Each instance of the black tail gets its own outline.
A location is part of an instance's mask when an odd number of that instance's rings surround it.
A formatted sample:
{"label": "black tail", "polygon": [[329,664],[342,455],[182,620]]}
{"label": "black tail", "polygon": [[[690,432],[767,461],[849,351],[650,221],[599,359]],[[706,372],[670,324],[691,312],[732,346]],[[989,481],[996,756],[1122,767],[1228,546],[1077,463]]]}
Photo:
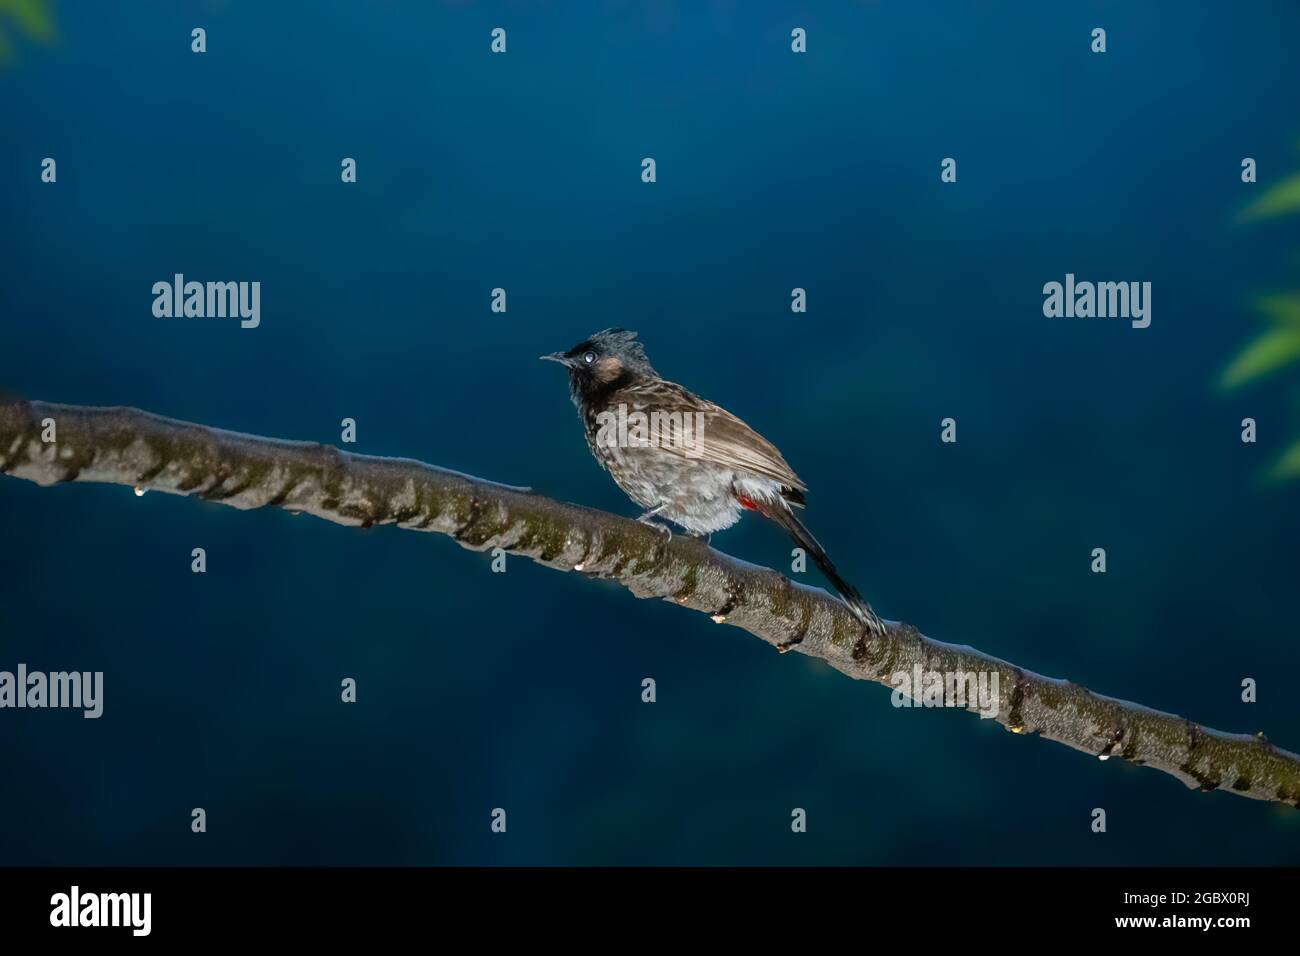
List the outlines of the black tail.
{"label": "black tail", "polygon": [[826,553],[812,534],[785,504],[768,504],[755,502],[760,512],[784,528],[797,545],[805,550],[812,558],[814,562],[838,592],[852,613],[868,628],[878,633],[883,633],[885,629],[883,622],[856,589],[842,578]]}

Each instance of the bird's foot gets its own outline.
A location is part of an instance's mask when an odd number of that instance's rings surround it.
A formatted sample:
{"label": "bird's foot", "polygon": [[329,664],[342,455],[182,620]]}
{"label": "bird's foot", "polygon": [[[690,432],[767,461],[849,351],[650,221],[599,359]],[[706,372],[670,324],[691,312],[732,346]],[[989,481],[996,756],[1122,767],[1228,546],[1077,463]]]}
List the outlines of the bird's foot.
{"label": "bird's foot", "polygon": [[657,508],[638,517],[637,521],[650,527],[657,529],[665,534],[665,543],[673,538],[673,531],[667,524],[654,520],[653,516],[659,512]]}

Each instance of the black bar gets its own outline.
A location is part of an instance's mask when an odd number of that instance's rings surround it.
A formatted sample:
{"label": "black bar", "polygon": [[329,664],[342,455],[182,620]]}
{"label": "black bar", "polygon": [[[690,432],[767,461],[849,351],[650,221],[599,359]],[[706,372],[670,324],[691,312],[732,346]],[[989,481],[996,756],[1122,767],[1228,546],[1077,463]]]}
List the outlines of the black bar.
{"label": "black bar", "polygon": [[[275,868],[13,868],[0,870],[0,919],[7,941],[39,937],[91,943],[134,936],[133,927],[51,926],[57,896],[78,887],[80,915],[99,910],[99,894],[149,894],[149,937],[171,943],[251,942],[270,934],[331,943],[462,927],[491,935],[533,931],[565,921],[574,933],[621,921],[633,936],[642,929],[655,939],[700,920],[726,925],[739,935],[812,921],[860,921],[870,935],[894,932],[933,944],[986,941],[1007,931],[1060,933],[1062,939],[1101,935],[1152,940],[1201,936],[1231,944],[1261,929],[1271,938],[1297,940],[1295,868],[1016,869],[990,868],[693,869]],[[126,911],[119,921],[143,928],[143,911]],[[86,895],[97,895],[87,911]]]}

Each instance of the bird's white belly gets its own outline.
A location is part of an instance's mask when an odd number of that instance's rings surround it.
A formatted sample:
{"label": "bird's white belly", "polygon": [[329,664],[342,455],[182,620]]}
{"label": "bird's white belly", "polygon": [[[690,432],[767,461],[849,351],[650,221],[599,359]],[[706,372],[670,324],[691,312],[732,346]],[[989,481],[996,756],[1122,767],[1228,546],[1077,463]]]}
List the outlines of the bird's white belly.
{"label": "bird's white belly", "polygon": [[736,498],[737,484],[747,494],[772,500],[780,496],[780,485],[768,479],[746,474],[742,475],[711,462],[693,460],[651,448],[595,447],[592,452],[630,498],[647,510],[658,509],[657,516],[673,522],[693,534],[705,535],[728,528],[737,522],[743,510]]}

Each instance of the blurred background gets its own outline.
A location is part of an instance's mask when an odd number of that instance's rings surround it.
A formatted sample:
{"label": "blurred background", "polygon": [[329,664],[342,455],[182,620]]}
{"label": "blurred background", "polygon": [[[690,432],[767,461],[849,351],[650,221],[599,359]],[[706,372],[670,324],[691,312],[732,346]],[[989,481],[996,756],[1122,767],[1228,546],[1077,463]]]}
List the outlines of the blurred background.
{"label": "blurred background", "polygon": [[[918,4],[194,2],[129,5],[0,0],[0,385],[27,398],[94,405],[124,404],[229,429],[337,444],[341,418],[357,419],[359,452],[413,457],[623,514],[637,511],[588,455],[560,370],[535,359],[609,325],[637,329],[661,373],[732,409],[776,443],[810,486],[808,524],[883,615],[1090,688],[1300,750],[1296,594],[1300,439],[1300,178],[1300,9],[1291,3]],[[0,712],[0,864],[1276,864],[1300,862],[1300,812],[1220,794],[1195,794],[1169,776],[1016,736],[965,713],[890,707],[890,694],[687,611],[512,558],[504,575],[444,537],[370,530],[93,485],[49,488],[0,479],[0,668],[103,670],[105,713]],[[178,272],[197,280],[260,280],[262,324],[154,318],[151,285]],[[1079,279],[1153,282],[1151,323],[1043,318],[1043,283]],[[712,543],[756,563],[789,568],[789,543],[751,518]],[[958,444],[939,443],[940,419],[958,420]],[[489,832],[491,808],[508,810],[508,835]],[[342,678],[358,680],[358,704],[339,703]],[[341,158],[357,158],[358,183],[340,183]],[[207,549],[208,574],[190,573],[191,548]],[[507,54],[488,52],[493,27],[507,29]],[[790,52],[791,28],[807,29],[808,54]],[[190,833],[191,808],[207,809],[208,833]],[[807,809],[808,833],[790,832],[791,808]],[[508,313],[489,311],[492,288],[508,290]],[[58,160],[57,184],[39,181],[42,158]],[[793,287],[807,289],[808,313],[790,313]],[[1258,420],[1258,443],[1240,442],[1242,418]],[[191,28],[206,28],[208,53],[191,53]],[[940,183],[942,158],[958,160],[958,182]],[[1092,808],[1107,809],[1108,833],[1090,832]],[[1089,572],[1094,547],[1107,549],[1107,574]],[[1242,158],[1257,160],[1259,183],[1241,182]],[[1240,701],[1244,677],[1259,681],[1258,703]],[[657,680],[658,703],[641,703],[642,678]],[[1106,54],[1089,51],[1096,26],[1108,30]],[[639,178],[645,156],[657,160],[657,183]]]}

